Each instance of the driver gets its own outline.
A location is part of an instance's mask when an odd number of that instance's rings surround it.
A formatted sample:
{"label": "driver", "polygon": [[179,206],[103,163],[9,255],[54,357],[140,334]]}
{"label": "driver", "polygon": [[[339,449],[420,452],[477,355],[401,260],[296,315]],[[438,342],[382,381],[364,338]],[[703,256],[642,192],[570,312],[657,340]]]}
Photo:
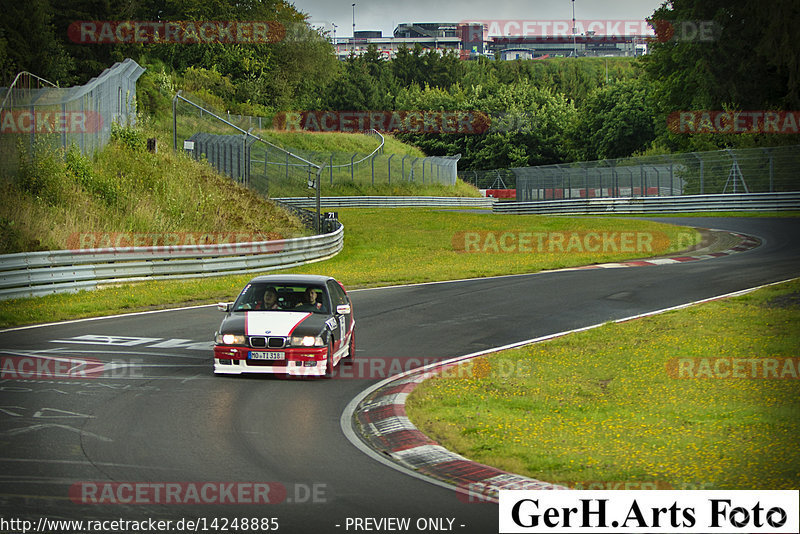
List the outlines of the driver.
{"label": "driver", "polygon": [[305,290],[302,300],[296,307],[310,307],[320,310],[322,307],[322,303],[317,300],[318,292],[313,288],[310,287]]}
{"label": "driver", "polygon": [[253,309],[260,310],[276,310],[280,309],[278,302],[278,297],[276,289],[273,287],[267,287],[264,293],[263,298],[261,302],[257,302]]}

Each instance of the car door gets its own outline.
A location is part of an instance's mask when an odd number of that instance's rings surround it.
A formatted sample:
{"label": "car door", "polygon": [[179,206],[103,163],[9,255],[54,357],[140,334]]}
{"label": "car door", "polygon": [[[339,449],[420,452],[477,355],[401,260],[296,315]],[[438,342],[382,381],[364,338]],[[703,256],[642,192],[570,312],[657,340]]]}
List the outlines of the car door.
{"label": "car door", "polygon": [[[327,284],[332,306],[332,314],[336,319],[337,323],[337,327],[335,334],[335,339],[339,342],[336,346],[337,350],[342,346],[349,341],[351,331],[353,322],[352,311],[352,307],[349,298],[339,283],[333,280],[329,280]],[[341,314],[336,311],[339,305],[346,305],[351,308],[349,313]]]}

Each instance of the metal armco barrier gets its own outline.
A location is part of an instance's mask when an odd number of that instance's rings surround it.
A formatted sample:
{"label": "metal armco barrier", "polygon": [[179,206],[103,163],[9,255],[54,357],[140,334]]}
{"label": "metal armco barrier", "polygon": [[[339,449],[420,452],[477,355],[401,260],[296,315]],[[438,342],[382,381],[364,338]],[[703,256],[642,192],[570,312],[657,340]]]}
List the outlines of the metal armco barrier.
{"label": "metal armco barrier", "polygon": [[[451,207],[486,208],[490,208],[495,205],[496,200],[492,198],[476,197],[412,197],[390,196],[359,196],[357,197],[321,197],[321,204],[322,208],[399,208],[422,207],[438,207],[442,208]],[[291,206],[309,208],[314,207],[315,200],[311,198],[274,198],[275,201]]]}
{"label": "metal armco barrier", "polygon": [[780,193],[719,194],[711,195],[690,195],[665,197],[603,198],[517,202],[498,202],[493,205],[493,211],[499,213],[534,214],[607,214],[611,213],[628,214],[644,214],[716,211],[800,211],[800,192]]}
{"label": "metal armco barrier", "polygon": [[343,249],[344,227],[340,224],[332,233],[307,237],[261,242],[200,245],[164,246],[50,251],[4,255],[0,256],[0,300],[90,289],[109,284],[150,280],[207,277],[222,275],[251,273],[291,267],[332,257]]}

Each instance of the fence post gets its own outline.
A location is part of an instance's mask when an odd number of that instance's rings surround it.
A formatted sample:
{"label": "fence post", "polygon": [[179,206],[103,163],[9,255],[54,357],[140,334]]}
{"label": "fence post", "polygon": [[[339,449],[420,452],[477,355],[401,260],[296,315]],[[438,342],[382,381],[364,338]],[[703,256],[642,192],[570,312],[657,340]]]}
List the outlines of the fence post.
{"label": "fence post", "polygon": [[375,174],[374,161],[378,154],[376,153],[371,159],[371,174],[372,186],[374,186],[375,180]]}
{"label": "fence post", "polygon": [[646,198],[645,179],[644,164],[640,164],[640,195],[645,196]]}
{"label": "fence post", "polygon": [[354,153],[351,157],[351,182],[354,182],[354,160],[357,154],[358,153]]}
{"label": "fence post", "polygon": [[391,182],[391,160],[394,155],[395,154],[393,154],[389,156],[388,161],[388,184],[392,183]]}
{"label": "fence post", "polygon": [[333,186],[333,153],[331,153],[330,156],[329,160],[330,170],[330,185]]}
{"label": "fence post", "polygon": [[773,157],[771,149],[767,148],[761,148],[767,155],[769,159],[769,191],[770,193],[774,192],[773,175]]}
{"label": "fence post", "polygon": [[588,172],[588,168],[589,167],[585,166],[583,167],[584,171],[584,182],[586,194],[586,198],[587,200],[590,198],[589,187]]}
{"label": "fence post", "polygon": [[285,177],[288,182],[289,178],[289,156],[288,151],[285,155],[285,161],[286,175]]}

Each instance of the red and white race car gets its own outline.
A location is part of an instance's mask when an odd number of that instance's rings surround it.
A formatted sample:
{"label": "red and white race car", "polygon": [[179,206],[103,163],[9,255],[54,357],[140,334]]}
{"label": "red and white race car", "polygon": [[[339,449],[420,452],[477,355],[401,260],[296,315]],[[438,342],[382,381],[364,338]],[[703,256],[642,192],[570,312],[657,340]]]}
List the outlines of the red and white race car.
{"label": "red and white race car", "polygon": [[343,286],[333,278],[313,275],[268,275],[254,278],[243,288],[235,302],[218,304],[219,309],[227,313],[214,337],[214,373],[222,374],[260,373],[305,376],[331,377],[337,364],[344,358],[355,358],[355,323],[350,300]]}

